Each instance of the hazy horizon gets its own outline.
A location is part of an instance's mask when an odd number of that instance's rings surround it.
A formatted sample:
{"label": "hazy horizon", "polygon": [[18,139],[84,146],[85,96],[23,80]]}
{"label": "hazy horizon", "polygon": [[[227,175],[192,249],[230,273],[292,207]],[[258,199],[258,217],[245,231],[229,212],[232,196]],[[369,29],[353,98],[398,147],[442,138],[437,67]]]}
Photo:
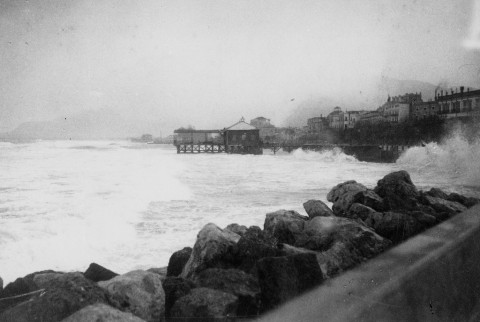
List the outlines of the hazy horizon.
{"label": "hazy horizon", "polygon": [[233,123],[243,116],[248,120],[258,116],[266,116],[279,126],[291,112],[303,102],[323,98],[331,100],[346,108],[375,108],[379,101],[381,80],[385,78],[420,81],[447,87],[463,85],[480,88],[480,47],[472,39],[477,31],[480,6],[476,0],[446,1],[297,1],[144,1],[140,4],[133,1],[22,1],[0,0],[0,132],[11,131],[22,123],[67,118],[92,110],[112,110],[126,120],[134,120],[139,126],[155,124],[168,130],[190,124],[200,128],[220,128]]}

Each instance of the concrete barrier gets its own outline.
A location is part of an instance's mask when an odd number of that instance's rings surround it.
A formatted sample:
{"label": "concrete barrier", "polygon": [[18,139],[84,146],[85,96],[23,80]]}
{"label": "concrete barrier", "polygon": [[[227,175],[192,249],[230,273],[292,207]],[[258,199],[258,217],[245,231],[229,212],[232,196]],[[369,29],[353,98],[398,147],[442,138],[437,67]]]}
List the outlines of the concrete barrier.
{"label": "concrete barrier", "polygon": [[263,317],[261,321],[480,321],[480,205],[476,206],[414,237],[356,268],[328,281],[316,289],[293,300]]}

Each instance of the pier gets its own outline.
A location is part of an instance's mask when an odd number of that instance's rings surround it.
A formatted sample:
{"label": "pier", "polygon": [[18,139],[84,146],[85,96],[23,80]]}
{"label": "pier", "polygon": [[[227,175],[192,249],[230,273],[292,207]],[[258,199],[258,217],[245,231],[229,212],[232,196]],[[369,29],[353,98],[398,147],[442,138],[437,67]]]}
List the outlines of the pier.
{"label": "pier", "polygon": [[225,147],[226,146],[222,144],[208,143],[178,143],[177,145],[176,143],[177,152],[178,154],[183,153],[221,153],[226,152]]}

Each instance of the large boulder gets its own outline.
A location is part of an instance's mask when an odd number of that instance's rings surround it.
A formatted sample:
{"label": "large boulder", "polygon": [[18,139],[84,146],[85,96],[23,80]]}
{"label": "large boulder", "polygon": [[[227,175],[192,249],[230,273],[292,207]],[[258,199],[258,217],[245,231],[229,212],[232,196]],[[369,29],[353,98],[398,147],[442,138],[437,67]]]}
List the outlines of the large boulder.
{"label": "large boulder", "polygon": [[279,256],[279,251],[277,247],[277,240],[269,234],[263,231],[257,226],[250,226],[237,243],[233,248],[232,253],[233,257],[232,260],[234,267],[256,275],[255,263],[260,259],[266,257]]}
{"label": "large boulder", "polygon": [[382,179],[378,181],[374,191],[383,199],[386,210],[418,210],[418,205],[417,198],[419,197],[419,193],[412,181],[408,172],[402,170],[388,174]]}
{"label": "large boulder", "polygon": [[103,322],[145,322],[145,320],[135,316],[131,313],[119,311],[119,310],[104,304],[98,303],[96,304],[90,305],[76,312],[63,320],[61,322],[84,322],[88,321]]}
{"label": "large boulder", "polygon": [[447,200],[457,202],[463,205],[468,208],[480,203],[480,199],[471,197],[466,197],[461,195],[457,193],[450,193],[448,196]]}
{"label": "large boulder", "polygon": [[309,200],[302,205],[310,218],[311,219],[318,216],[334,216],[333,212],[325,203],[320,200]]}
{"label": "large boulder", "polygon": [[146,270],[149,272],[151,272],[156,274],[159,275],[160,278],[162,282],[166,279],[167,275],[167,273],[168,267],[160,267],[158,268],[150,268]]}
{"label": "large boulder", "polygon": [[163,282],[163,287],[165,294],[165,315],[167,318],[171,316],[170,312],[172,307],[178,299],[190,293],[190,292],[194,287],[195,289],[195,285],[192,281],[184,279],[180,277],[167,277]]}
{"label": "large boulder", "polygon": [[315,254],[307,253],[288,256],[263,258],[257,263],[258,274],[261,291],[262,311],[269,310],[302,293],[322,283],[323,279],[323,275],[318,264]]}
{"label": "large boulder", "polygon": [[158,321],[164,319],[165,303],[165,294],[162,285],[160,276],[157,274],[140,270],[136,270],[116,277],[107,281],[100,282],[97,284],[107,291],[110,296],[120,303],[122,309],[131,313],[147,321]]}
{"label": "large boulder", "polygon": [[175,321],[218,321],[227,320],[231,316],[235,316],[238,305],[238,299],[235,295],[217,290],[206,288],[195,288],[187,295],[177,300],[171,310],[171,318]]}
{"label": "large boulder", "polygon": [[0,276],[0,295],[3,290],[3,280]]}
{"label": "large boulder", "polygon": [[413,215],[404,213],[394,212],[386,212],[382,214],[376,213],[364,222],[365,224],[375,229],[378,234],[390,240],[395,243],[397,243],[417,234],[433,224],[428,222],[432,220],[435,224],[435,218],[427,217],[429,215],[418,212],[413,212]]}
{"label": "large boulder", "polygon": [[192,248],[190,247],[185,247],[181,250],[177,251],[173,253],[169,260],[168,266],[167,269],[167,276],[177,276],[181,274],[185,266],[189,259],[192,252]]}
{"label": "large boulder", "polygon": [[40,290],[48,287],[53,280],[58,278],[60,277],[65,273],[39,273],[41,274],[36,274],[33,279],[34,282]]}
{"label": "large boulder", "polygon": [[214,224],[210,223],[202,228],[198,234],[197,238],[190,257],[179,277],[190,278],[196,273],[210,267],[218,267],[227,268],[232,266],[231,261],[233,260],[227,255],[231,254],[233,246],[235,246],[240,238],[240,236],[228,230],[223,230]]}
{"label": "large boulder", "polygon": [[354,203],[360,203],[378,210],[384,210],[383,199],[373,191],[360,184],[355,181],[348,181],[334,187],[327,196],[327,200],[333,202],[332,208],[335,215],[344,217]]}
{"label": "large boulder", "polygon": [[438,212],[445,212],[449,214],[450,215],[454,215],[464,211],[468,208],[466,207],[460,203],[453,201],[451,201],[444,199],[427,195],[423,198],[423,201],[429,206],[430,206]]}
{"label": "large boulder", "polygon": [[281,243],[294,244],[297,236],[303,231],[304,224],[309,218],[301,215],[297,212],[292,210],[279,210],[272,213],[267,213],[264,224],[264,231],[269,234],[275,237]]}
{"label": "large boulder", "polygon": [[89,279],[95,282],[104,281],[109,280],[117,276],[118,276],[118,274],[96,263],[91,263],[87,269],[84,273],[84,276]]}
{"label": "large boulder", "polygon": [[246,231],[247,231],[247,227],[243,225],[238,225],[240,224],[232,223],[234,224],[229,224],[225,229],[237,234],[241,236],[243,236]]}
{"label": "large boulder", "polygon": [[258,315],[260,312],[260,289],[257,278],[238,269],[226,269],[210,268],[199,273],[195,280],[195,284],[200,287],[204,287],[218,290],[232,294],[238,297],[239,301],[238,308],[236,314],[238,316],[249,316]]}
{"label": "large boulder", "polygon": [[433,197],[444,199],[448,199],[448,195],[445,192],[438,188],[431,188],[426,194],[432,197]]}
{"label": "large boulder", "polygon": [[95,283],[87,279],[80,273],[67,273],[52,280],[49,286],[43,291],[38,293],[28,301],[19,304],[7,310],[0,314],[0,321],[31,322],[31,321],[54,322],[60,321],[82,308],[92,304],[101,303],[109,305],[118,305],[108,295],[104,290]]}

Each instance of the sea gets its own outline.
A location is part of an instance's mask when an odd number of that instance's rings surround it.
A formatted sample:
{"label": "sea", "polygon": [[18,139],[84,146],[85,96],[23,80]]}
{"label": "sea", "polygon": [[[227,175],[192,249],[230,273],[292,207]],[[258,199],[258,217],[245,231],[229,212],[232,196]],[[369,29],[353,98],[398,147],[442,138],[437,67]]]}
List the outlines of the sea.
{"label": "sea", "polygon": [[137,269],[165,267],[172,253],[186,246],[193,247],[198,231],[209,222],[223,228],[231,223],[263,226],[265,214],[281,209],[294,210],[305,215],[302,204],[311,199],[320,199],[328,204],[326,197],[331,188],[344,181],[353,180],[373,188],[378,180],[392,171],[407,170],[416,186],[423,190],[438,187],[448,192],[456,192],[469,196],[480,197],[480,144],[467,140],[460,135],[453,135],[441,143],[430,143],[423,147],[411,147],[394,164],[361,162],[337,149],[319,152],[297,150],[290,153],[280,152],[275,155],[268,150],[262,155],[199,154],[178,154],[172,145],[143,144],[124,141],[64,141],[0,142],[0,277],[7,283],[32,272],[48,269],[63,271],[85,271],[91,262],[95,262],[120,274]]}

